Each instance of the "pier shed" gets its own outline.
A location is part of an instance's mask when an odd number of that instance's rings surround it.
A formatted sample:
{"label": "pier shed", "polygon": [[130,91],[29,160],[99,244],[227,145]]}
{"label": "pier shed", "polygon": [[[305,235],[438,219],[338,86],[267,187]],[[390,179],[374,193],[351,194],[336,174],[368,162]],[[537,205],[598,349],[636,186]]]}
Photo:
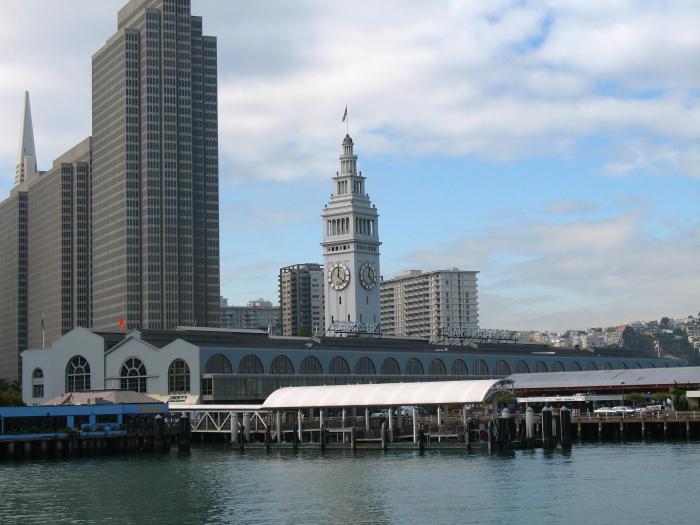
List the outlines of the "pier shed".
{"label": "pier shed", "polygon": [[281,388],[269,395],[261,407],[269,410],[292,409],[357,407],[356,408],[414,406],[460,405],[481,403],[494,392],[509,388],[510,382],[500,379],[449,381],[414,383],[393,383],[292,387]]}

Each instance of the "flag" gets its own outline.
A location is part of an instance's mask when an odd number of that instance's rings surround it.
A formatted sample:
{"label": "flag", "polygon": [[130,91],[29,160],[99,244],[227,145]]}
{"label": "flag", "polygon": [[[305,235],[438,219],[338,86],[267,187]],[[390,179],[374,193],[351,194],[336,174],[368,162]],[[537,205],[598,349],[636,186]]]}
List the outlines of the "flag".
{"label": "flag", "polygon": [[120,331],[124,331],[125,329],[125,321],[123,317],[121,317],[119,321],[119,325]]}
{"label": "flag", "polygon": [[43,311],[42,313],[42,317],[40,323],[41,328],[42,332],[45,330],[45,319]]}
{"label": "flag", "polygon": [[342,122],[345,122],[347,118],[347,105],[346,105],[344,113],[342,118]]}

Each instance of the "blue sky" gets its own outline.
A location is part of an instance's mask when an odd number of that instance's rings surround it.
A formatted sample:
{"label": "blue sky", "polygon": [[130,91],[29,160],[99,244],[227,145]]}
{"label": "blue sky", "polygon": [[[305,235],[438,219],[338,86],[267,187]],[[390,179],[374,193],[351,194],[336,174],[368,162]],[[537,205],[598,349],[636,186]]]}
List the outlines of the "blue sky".
{"label": "blue sky", "polygon": [[[344,131],[340,118],[347,102],[351,130],[369,194],[379,210],[383,276],[392,276],[408,268],[434,269],[453,266],[479,271],[481,326],[497,328],[556,329],[605,325],[641,319],[697,314],[700,309],[700,31],[700,7],[694,2],[636,1],[586,2],[455,2],[386,1],[330,2],[224,2],[193,0],[193,13],[203,15],[205,32],[218,36],[220,133],[222,294],[235,304],[260,296],[276,301],[278,267],[289,264],[321,261],[321,211],[328,198]],[[0,183],[9,193],[13,177],[23,90],[31,91],[39,167],[47,169],[51,160],[90,133],[90,57],[114,31],[120,1],[9,1],[3,2],[0,43],[5,51],[0,59]]]}

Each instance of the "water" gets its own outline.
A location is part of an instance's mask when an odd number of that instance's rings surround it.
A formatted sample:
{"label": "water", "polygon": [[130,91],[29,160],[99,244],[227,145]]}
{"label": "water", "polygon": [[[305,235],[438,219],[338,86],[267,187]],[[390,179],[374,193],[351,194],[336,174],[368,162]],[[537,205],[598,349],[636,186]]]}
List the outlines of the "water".
{"label": "water", "polygon": [[520,451],[504,455],[452,452],[369,452],[331,451],[324,453],[310,451],[298,452],[234,451],[212,447],[193,450],[189,457],[176,454],[157,456],[150,455],[32,462],[0,463],[0,523],[242,523],[431,523],[619,523],[700,524],[700,501],[696,495],[700,482],[700,443],[576,444],[571,453],[534,451]]}

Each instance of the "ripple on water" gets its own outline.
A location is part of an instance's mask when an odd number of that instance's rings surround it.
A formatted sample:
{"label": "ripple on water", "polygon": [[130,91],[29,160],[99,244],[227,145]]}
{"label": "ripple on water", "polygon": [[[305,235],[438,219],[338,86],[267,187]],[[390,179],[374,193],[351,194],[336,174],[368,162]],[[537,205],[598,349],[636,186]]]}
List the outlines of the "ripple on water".
{"label": "ripple on water", "polygon": [[577,444],[570,453],[533,451],[491,456],[481,453],[429,452],[327,452],[240,452],[214,448],[194,449],[191,455],[139,456],[0,464],[0,523],[244,523],[452,523],[459,521],[486,523],[516,522],[521,523],[698,523],[700,504],[692,495],[700,480],[700,444],[694,443]]}

